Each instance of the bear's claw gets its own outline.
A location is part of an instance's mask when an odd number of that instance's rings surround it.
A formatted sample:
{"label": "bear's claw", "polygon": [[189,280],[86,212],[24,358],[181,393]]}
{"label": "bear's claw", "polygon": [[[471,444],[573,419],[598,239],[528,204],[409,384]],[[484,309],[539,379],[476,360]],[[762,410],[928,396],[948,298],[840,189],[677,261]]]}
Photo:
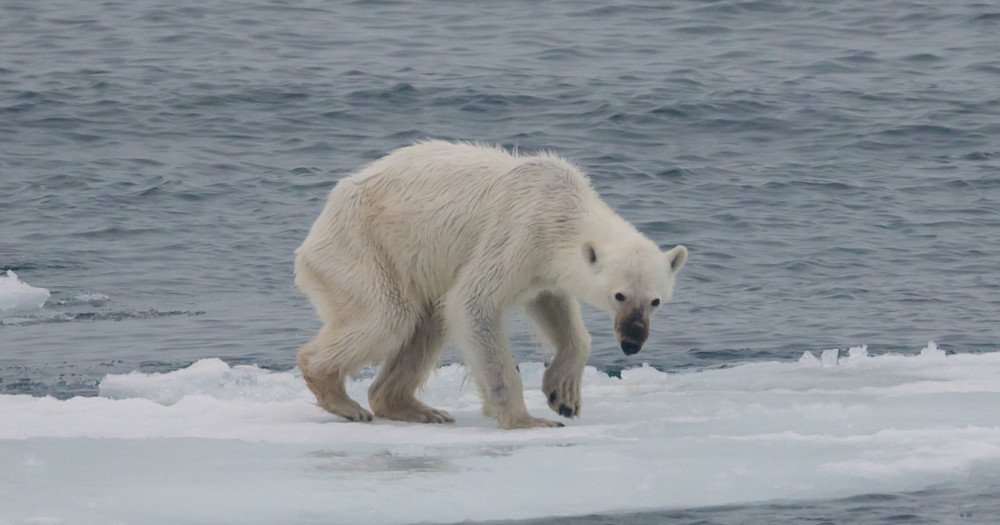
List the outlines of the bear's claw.
{"label": "bear's claw", "polygon": [[454,423],[454,417],[445,411],[436,409],[431,409],[429,413],[424,413],[425,419],[421,422],[439,424]]}
{"label": "bear's claw", "polygon": [[351,413],[347,413],[333,412],[338,415],[350,422],[371,422],[374,418],[372,414],[364,409],[358,408],[358,411],[352,411]]}

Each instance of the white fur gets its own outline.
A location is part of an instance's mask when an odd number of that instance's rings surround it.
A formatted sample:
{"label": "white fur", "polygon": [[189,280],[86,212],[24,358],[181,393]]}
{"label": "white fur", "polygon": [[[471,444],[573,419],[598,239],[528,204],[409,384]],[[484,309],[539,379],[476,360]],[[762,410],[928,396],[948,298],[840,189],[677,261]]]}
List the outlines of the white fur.
{"label": "white fur", "polygon": [[556,347],[555,357],[544,378],[543,389],[554,411],[572,417],[580,413],[580,378],[590,351],[590,337],[582,323],[577,298],[618,316],[624,310],[615,293],[628,295],[630,305],[671,298],[675,274],[685,262],[687,251],[681,245],[666,254],[603,203],[579,168],[554,155],[518,157],[497,148],[433,141],[398,150],[340,182],[330,193],[325,207],[296,254],[296,284],[309,296],[325,325],[314,340],[301,347],[298,358],[304,377],[323,408],[352,420],[370,420],[373,415],[345,395],[343,380],[365,365],[382,363],[380,374],[369,390],[369,403],[376,416],[409,421],[450,422],[450,415],[422,404],[415,395],[436,363],[442,346],[449,339],[459,347],[484,399],[484,414],[497,420],[503,429],[557,424],[530,416],[524,405],[520,379],[509,349],[504,320],[510,307],[523,306]]}

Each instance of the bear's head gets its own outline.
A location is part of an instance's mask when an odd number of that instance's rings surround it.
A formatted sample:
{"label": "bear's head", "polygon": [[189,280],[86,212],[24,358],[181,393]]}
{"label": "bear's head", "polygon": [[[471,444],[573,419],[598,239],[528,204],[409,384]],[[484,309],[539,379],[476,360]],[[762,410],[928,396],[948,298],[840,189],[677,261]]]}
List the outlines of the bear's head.
{"label": "bear's head", "polygon": [[649,335],[650,319],[657,309],[672,298],[676,273],[683,267],[687,259],[687,248],[679,245],[666,252],[661,252],[655,244],[645,238],[624,246],[619,242],[604,243],[584,242],[582,255],[591,273],[588,289],[584,301],[609,313],[613,321],[617,340],[625,354],[632,355],[639,352]]}

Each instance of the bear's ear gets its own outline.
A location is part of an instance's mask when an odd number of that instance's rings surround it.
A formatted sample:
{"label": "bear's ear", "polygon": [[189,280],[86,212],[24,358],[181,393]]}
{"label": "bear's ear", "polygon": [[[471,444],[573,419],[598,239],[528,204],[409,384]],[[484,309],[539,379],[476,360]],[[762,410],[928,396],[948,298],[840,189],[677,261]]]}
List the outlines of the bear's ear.
{"label": "bear's ear", "polygon": [[584,242],[582,249],[582,254],[586,262],[592,267],[596,266],[597,262],[597,255],[596,250],[594,246],[591,242]]}
{"label": "bear's ear", "polygon": [[681,245],[677,245],[672,249],[665,253],[665,257],[672,271],[676,272],[682,268],[687,261],[688,252],[685,246]]}

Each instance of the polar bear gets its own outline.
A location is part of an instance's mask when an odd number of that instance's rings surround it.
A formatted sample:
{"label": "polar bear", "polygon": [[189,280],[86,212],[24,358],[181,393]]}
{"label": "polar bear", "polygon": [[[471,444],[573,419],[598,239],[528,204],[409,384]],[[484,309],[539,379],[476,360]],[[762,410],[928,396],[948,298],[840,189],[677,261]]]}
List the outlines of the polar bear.
{"label": "polar bear", "polygon": [[[687,248],[679,245],[665,253],[612,210],[599,197],[584,174],[572,164],[555,155],[519,156],[497,148],[432,140],[400,149],[339,182],[330,192],[325,207],[295,255],[295,282],[313,303],[324,325],[316,337],[297,352],[302,375],[323,409],[352,421],[371,421],[374,416],[396,420],[435,423],[454,422],[449,413],[426,406],[416,396],[449,340],[458,347],[483,399],[483,413],[505,429],[563,425],[531,416],[526,408],[519,373],[509,348],[504,319],[511,308],[523,307],[554,346],[555,354],[543,377],[543,391],[553,412],[572,419],[580,414],[582,375],[592,343],[581,317],[578,299],[610,313],[622,352],[635,355],[648,337],[650,316],[673,295],[675,275],[687,261]],[[368,393],[370,412],[346,395],[345,378],[374,363],[382,366]]]}

